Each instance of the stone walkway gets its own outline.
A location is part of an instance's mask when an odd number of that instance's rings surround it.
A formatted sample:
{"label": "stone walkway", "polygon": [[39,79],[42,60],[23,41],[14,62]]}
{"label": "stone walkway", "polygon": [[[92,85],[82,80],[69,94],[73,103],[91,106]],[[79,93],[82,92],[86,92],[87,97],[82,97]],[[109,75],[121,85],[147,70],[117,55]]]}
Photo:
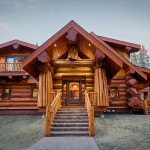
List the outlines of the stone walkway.
{"label": "stone walkway", "polygon": [[94,137],[44,137],[34,145],[32,146],[28,149],[26,150],[99,150],[99,149],[93,138]]}

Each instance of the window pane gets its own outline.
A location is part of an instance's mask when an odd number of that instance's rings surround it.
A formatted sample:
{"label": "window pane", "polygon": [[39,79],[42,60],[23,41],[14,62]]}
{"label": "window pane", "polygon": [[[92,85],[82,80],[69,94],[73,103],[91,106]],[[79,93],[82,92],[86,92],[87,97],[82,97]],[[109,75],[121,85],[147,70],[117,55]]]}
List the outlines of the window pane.
{"label": "window pane", "polygon": [[32,92],[32,96],[33,98],[37,98],[38,96],[38,89],[37,88],[33,88]]}
{"label": "window pane", "polygon": [[79,83],[77,82],[70,82],[69,85],[69,98],[74,99],[79,99]]}
{"label": "window pane", "polygon": [[110,90],[110,97],[114,98],[112,97],[116,98],[119,97],[119,92],[118,94],[119,90],[118,92],[118,87],[111,87]]}

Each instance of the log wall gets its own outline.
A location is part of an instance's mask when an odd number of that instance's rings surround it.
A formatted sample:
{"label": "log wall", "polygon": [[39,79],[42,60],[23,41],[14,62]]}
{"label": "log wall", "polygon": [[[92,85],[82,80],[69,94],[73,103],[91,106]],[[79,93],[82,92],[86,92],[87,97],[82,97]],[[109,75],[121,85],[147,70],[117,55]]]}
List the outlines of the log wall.
{"label": "log wall", "polygon": [[93,75],[94,77],[93,69],[89,67],[85,67],[69,68],[65,67],[63,68],[58,68],[53,72],[55,72],[53,78],[53,88],[54,90],[58,90],[62,89],[62,76],[86,76],[86,90],[90,91],[94,91],[94,80]]}
{"label": "log wall", "polygon": [[125,79],[125,76],[116,76],[111,80],[110,87],[111,88],[118,88],[118,97],[111,97],[109,94],[109,98],[110,106],[117,107],[128,107],[128,95],[126,91],[127,91],[127,87]]}
{"label": "log wall", "polygon": [[[36,87],[36,84],[26,84],[28,83],[24,84],[22,83],[18,85],[18,84],[19,83],[15,82],[10,84],[7,83],[0,86],[0,110],[3,107],[23,107],[21,108],[28,107],[37,107],[37,98],[32,98],[32,87]],[[7,88],[11,88],[11,98],[9,99],[3,99],[2,95],[3,91],[3,87]]]}

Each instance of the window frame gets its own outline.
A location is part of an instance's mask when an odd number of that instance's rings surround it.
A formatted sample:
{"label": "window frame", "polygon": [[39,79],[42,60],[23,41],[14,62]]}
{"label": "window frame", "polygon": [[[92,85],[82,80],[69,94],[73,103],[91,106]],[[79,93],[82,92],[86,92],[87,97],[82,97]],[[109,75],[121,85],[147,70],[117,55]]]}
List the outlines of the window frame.
{"label": "window frame", "polygon": [[[119,92],[119,85],[117,86],[118,85],[114,86],[110,86],[109,89],[109,97],[112,98],[119,98],[120,97]],[[115,96],[112,96],[111,94],[111,90],[117,91],[116,92]]]}
{"label": "window frame", "polygon": [[[4,85],[3,89],[2,98],[4,100],[10,100],[11,99],[12,89],[11,87],[5,87]],[[8,98],[4,96],[6,95],[4,93],[6,89],[9,89],[9,94]]]}
{"label": "window frame", "polygon": [[[33,86],[32,87],[32,91],[31,96],[32,98],[38,98],[38,94],[39,91],[37,87]],[[34,89],[37,89],[37,96],[35,97],[34,96],[33,91],[34,93]]]}

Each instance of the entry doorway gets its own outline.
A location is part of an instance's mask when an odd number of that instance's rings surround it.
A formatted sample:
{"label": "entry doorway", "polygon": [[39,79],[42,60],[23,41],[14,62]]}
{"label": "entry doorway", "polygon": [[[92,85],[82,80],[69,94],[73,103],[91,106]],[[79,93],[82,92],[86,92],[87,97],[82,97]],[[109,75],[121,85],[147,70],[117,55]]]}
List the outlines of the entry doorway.
{"label": "entry doorway", "polygon": [[77,106],[84,105],[84,94],[86,86],[85,79],[85,77],[63,77],[62,86],[62,96],[63,104],[67,106]]}

